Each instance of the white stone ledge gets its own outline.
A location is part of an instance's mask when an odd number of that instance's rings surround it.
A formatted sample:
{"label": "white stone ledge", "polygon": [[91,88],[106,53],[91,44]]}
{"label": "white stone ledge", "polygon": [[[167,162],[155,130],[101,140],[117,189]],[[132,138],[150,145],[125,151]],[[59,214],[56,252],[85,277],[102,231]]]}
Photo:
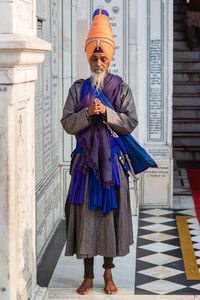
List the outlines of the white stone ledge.
{"label": "white stone ledge", "polygon": [[76,293],[76,289],[70,288],[72,289],[52,289],[48,288],[49,293],[48,298],[50,300],[75,300],[84,299],[82,298],[89,300],[101,299],[105,299],[124,300],[174,300],[200,300],[200,296],[194,295],[135,295],[133,291],[131,290],[124,290],[120,289],[118,294],[116,295],[106,295],[103,290],[103,289],[99,288],[91,289],[88,295],[79,295]]}
{"label": "white stone ledge", "polygon": [[39,38],[16,34],[0,34],[0,68],[23,66],[36,66],[42,63],[44,59],[45,53],[51,49],[51,45],[50,43]]}
{"label": "white stone ledge", "polygon": [[4,85],[15,84],[25,82],[33,81],[37,79],[37,66],[32,67],[24,68],[26,67],[20,67],[0,68],[0,84],[6,84]]}
{"label": "white stone ledge", "polygon": [[51,43],[48,42],[44,40],[40,39],[36,37],[32,37],[24,35],[18,34],[0,34],[0,49],[25,49],[36,50],[46,51],[44,52],[51,50]]}

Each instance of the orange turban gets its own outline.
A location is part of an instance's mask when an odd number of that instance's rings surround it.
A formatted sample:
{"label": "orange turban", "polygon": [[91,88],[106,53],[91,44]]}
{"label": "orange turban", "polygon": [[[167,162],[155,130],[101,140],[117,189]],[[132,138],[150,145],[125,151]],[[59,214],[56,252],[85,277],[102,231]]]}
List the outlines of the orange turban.
{"label": "orange turban", "polygon": [[114,52],[115,48],[115,43],[113,37],[112,29],[109,20],[109,15],[107,11],[105,10],[100,9],[96,9],[94,13],[91,27],[89,31],[87,39],[85,43],[85,49],[87,56],[88,62],[93,54],[100,53],[104,53],[107,58],[108,58],[109,62],[111,62]]}

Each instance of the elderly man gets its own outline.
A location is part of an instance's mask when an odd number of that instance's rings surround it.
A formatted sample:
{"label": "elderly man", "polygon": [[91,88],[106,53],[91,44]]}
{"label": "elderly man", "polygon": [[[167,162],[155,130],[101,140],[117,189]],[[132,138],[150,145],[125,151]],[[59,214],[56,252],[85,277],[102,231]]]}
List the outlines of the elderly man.
{"label": "elderly man", "polygon": [[138,123],[134,100],[129,86],[123,82],[119,76],[108,73],[108,68],[114,53],[115,45],[107,11],[98,9],[94,12],[92,25],[85,43],[85,49],[92,74],[90,78],[78,80],[71,87],[65,104],[61,121],[63,127],[66,132],[76,136],[77,144],[72,156],[70,172],[72,176],[65,207],[67,241],[65,255],[70,256],[76,254],[77,258],[84,260],[84,279],[81,285],[77,290],[78,294],[86,295],[93,284],[93,265],[95,256],[100,255],[104,257],[104,276],[105,286],[104,291],[108,294],[117,294],[117,289],[112,278],[111,268],[114,268],[113,258],[117,256],[124,256],[129,253],[129,247],[133,242],[133,234],[131,214],[128,175],[124,170],[120,161],[119,156],[124,160],[123,154],[119,149],[109,129],[107,124],[119,134],[127,134],[132,132]]}

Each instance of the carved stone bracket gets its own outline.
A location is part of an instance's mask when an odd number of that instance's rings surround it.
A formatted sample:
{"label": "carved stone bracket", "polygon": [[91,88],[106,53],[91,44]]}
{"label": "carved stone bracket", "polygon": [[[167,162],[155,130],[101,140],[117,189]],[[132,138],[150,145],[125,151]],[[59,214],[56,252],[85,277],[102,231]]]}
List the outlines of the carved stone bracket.
{"label": "carved stone bracket", "polygon": [[37,79],[37,66],[43,62],[45,55],[47,51],[51,50],[51,44],[45,41],[35,37],[31,37],[23,35],[17,34],[0,34],[0,84],[9,84],[23,82],[32,81]]}
{"label": "carved stone bracket", "polygon": [[31,300],[44,300],[48,299],[48,289],[44,287],[40,287],[39,285],[36,285],[32,293],[32,295]]}

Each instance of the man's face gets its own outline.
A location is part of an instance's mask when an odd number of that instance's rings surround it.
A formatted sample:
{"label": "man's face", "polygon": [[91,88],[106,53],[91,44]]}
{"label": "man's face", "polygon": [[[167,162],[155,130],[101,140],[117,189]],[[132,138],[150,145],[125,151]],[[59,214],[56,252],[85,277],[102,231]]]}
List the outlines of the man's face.
{"label": "man's face", "polygon": [[106,75],[108,70],[109,65],[109,61],[107,57],[103,54],[93,54],[90,59],[89,62],[91,71],[95,73],[100,73],[104,71]]}

